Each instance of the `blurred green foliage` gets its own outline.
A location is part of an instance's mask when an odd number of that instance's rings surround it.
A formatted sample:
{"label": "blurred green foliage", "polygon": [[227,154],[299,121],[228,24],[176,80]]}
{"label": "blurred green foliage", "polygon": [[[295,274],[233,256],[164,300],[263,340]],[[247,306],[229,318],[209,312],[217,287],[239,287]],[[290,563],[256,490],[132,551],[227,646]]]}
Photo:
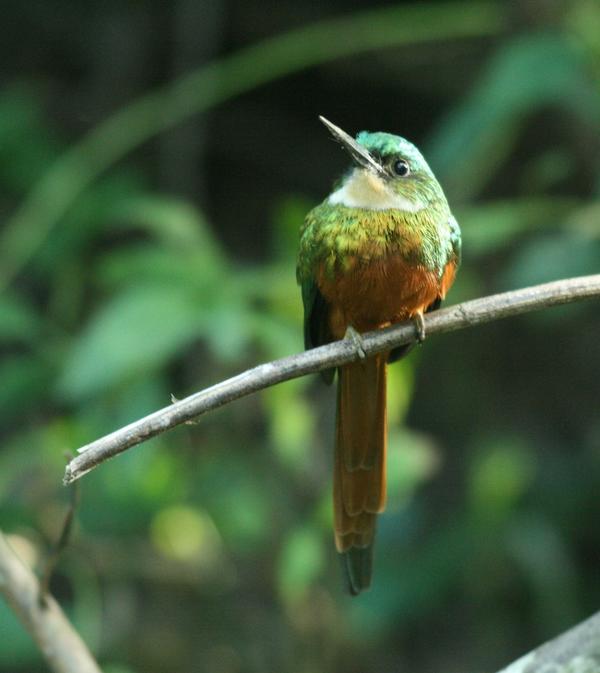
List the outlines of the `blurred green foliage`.
{"label": "blurred green foliage", "polygon": [[[323,197],[345,161],[314,119],[322,112],[350,131],[379,128],[405,134],[424,148],[463,228],[465,260],[450,302],[600,269],[600,7],[591,0],[549,3],[533,0],[511,3],[428,2],[366,11],[336,3],[245,3],[202,21],[211,3],[174,2],[165,28],[163,11],[151,3],[97,6],[89,17],[82,9],[51,29],[37,5],[8,10],[23,33],[30,61],[7,58],[13,77],[0,93],[0,208],[7,227],[0,235],[6,287],[0,297],[0,419],[0,524],[27,560],[39,569],[61,526],[69,498],[60,484],[66,452],[193,391],[255,364],[301,350],[301,305],[294,272],[298,228],[306,211]],[[128,452],[84,478],[76,536],[61,562],[52,588],[108,672],[210,671],[215,673],[345,671],[491,671],[598,607],[600,531],[599,313],[592,302],[433,339],[390,371],[389,506],[380,523],[374,588],[358,600],[343,596],[331,534],[330,488],[333,394],[314,377],[290,382],[234,404]],[[40,657],[5,605],[0,603],[0,671],[45,671]],[[135,96],[171,79],[176,83],[131,103]],[[170,49],[173,67],[156,65]]]}

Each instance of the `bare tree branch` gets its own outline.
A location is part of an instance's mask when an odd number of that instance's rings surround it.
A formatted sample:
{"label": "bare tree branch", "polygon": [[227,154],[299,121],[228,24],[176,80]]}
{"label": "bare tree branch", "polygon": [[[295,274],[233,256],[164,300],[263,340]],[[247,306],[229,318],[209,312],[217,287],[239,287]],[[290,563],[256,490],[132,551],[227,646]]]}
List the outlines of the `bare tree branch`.
{"label": "bare tree branch", "polygon": [[588,619],[522,657],[498,673],[598,673],[600,669],[600,611]]}
{"label": "bare tree branch", "polygon": [[[359,356],[353,340],[342,340],[298,354],[263,364],[172,404],[95,441],[79,449],[79,455],[67,465],[64,480],[65,485],[73,482],[106,460],[165,431],[239,398],[281,382],[357,360]],[[600,274],[558,281],[469,301],[429,314],[425,318],[425,327],[428,335],[453,331],[535,310],[600,296]],[[415,326],[410,321],[363,335],[363,349],[368,356],[415,340]]]}
{"label": "bare tree branch", "polygon": [[3,534],[0,531],[0,592],[37,644],[51,669],[56,673],[102,673],[100,669],[83,641],[70,623],[53,597],[48,594],[42,596],[39,582],[31,570],[27,568],[10,546]]}

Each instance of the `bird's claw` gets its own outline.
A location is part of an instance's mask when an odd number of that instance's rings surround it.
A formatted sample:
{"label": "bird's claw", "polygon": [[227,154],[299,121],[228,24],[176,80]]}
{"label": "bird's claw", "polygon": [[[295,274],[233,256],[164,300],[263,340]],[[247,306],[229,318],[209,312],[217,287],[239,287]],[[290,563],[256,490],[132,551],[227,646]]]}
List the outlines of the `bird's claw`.
{"label": "bird's claw", "polygon": [[412,320],[416,330],[416,336],[419,343],[423,343],[426,337],[426,331],[425,326],[424,317],[422,313],[416,313],[412,318]]}
{"label": "bird's claw", "polygon": [[358,331],[353,327],[349,325],[346,330],[344,337],[344,340],[348,340],[351,341],[360,360],[366,359],[366,353],[364,349],[364,342],[362,337]]}

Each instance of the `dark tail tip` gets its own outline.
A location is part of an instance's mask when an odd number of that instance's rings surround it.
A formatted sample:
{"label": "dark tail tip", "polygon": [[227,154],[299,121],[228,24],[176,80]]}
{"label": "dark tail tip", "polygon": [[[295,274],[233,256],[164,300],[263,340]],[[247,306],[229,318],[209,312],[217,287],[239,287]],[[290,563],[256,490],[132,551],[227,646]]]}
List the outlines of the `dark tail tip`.
{"label": "dark tail tip", "polygon": [[353,547],[341,554],[341,559],[347,586],[349,593],[354,596],[369,588],[371,584],[373,552],[373,545],[363,548]]}

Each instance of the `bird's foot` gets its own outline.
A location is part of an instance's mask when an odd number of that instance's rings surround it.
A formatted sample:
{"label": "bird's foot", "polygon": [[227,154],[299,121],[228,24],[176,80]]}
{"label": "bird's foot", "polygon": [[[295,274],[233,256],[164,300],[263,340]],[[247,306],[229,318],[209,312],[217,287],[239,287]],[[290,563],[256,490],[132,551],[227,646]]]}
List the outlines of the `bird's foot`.
{"label": "bird's foot", "polygon": [[426,332],[424,318],[423,314],[424,313],[420,312],[411,317],[416,330],[417,339],[419,343],[423,343],[426,337]]}
{"label": "bird's foot", "polygon": [[362,337],[360,334],[353,326],[349,325],[346,330],[344,337],[344,340],[348,340],[351,341],[360,360],[365,360],[367,356],[364,347],[364,342]]}
{"label": "bird's foot", "polygon": [[[185,425],[198,425],[200,421],[190,420],[189,420],[184,422]],[[179,398],[175,397],[176,396],[172,394],[170,395],[171,403],[174,404],[180,401]]]}

